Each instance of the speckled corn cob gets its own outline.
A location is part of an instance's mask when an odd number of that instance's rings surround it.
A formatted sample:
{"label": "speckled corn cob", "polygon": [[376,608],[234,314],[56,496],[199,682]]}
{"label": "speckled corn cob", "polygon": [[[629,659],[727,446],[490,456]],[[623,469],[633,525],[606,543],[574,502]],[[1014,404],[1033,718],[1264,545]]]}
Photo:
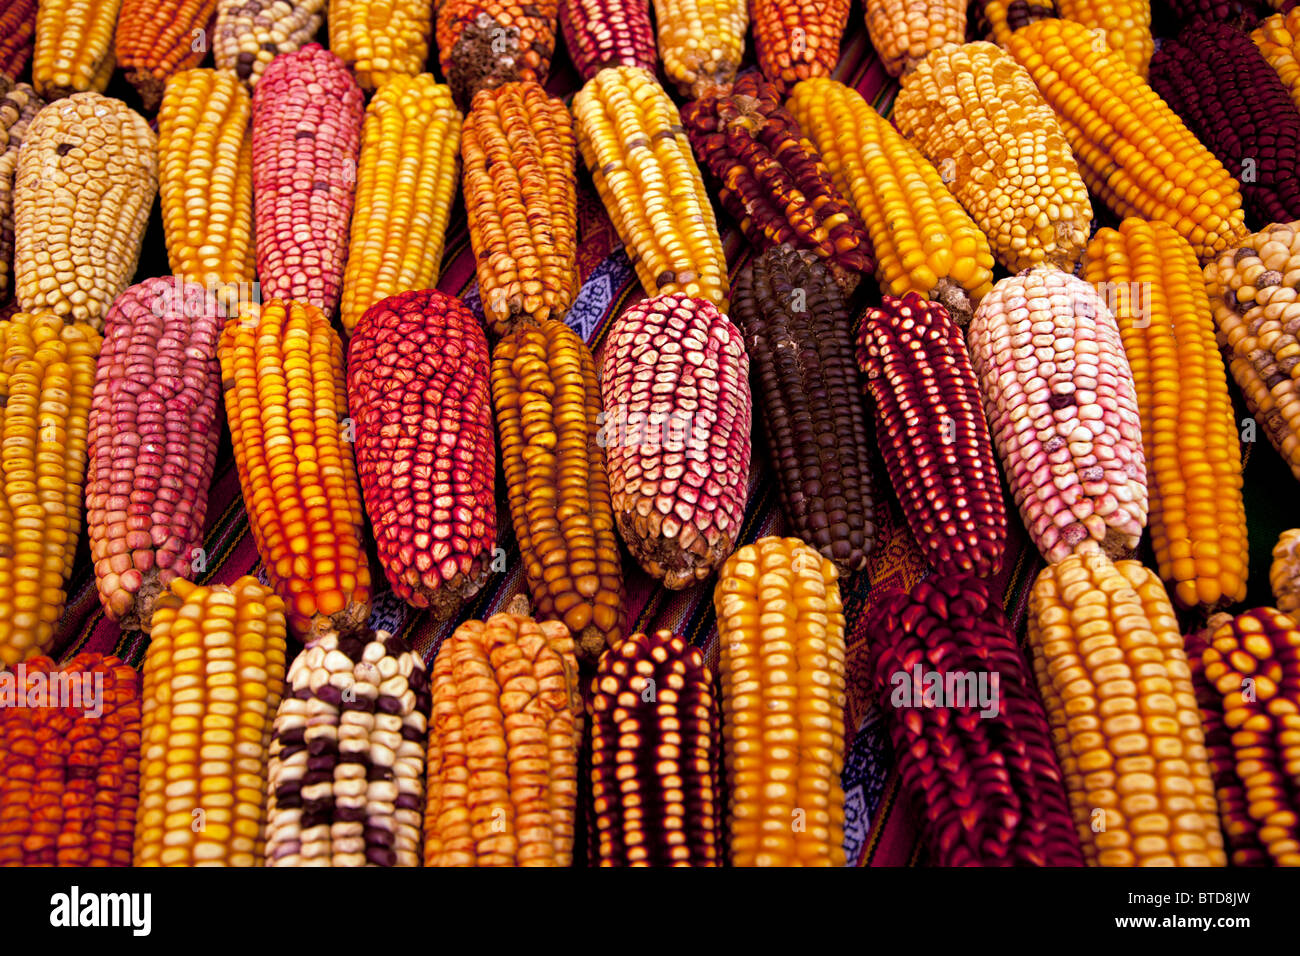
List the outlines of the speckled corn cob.
{"label": "speckled corn cob", "polygon": [[886,294],[880,307],[866,310],[859,332],[857,358],[874,405],[877,443],[902,510],[927,562],[943,574],[969,573],[989,578],[1000,570],[1006,547],[1007,521],[998,474],[977,380],[960,331],[941,304],[925,302],[913,292],[900,300]]}
{"label": "speckled corn cob", "polygon": [[483,621],[467,621],[442,643],[431,672],[432,700],[428,745],[428,799],[425,814],[425,866],[570,866],[572,858],[577,796],[578,752],[582,735],[582,707],[572,638],[560,621],[537,622],[523,615],[498,613]]}
{"label": "speckled corn cob", "polygon": [[328,14],[330,47],[353,72],[361,88],[370,94],[397,77],[418,75],[424,71],[433,31],[434,1],[430,0],[405,0],[399,3],[388,0],[330,0]]}
{"label": "speckled corn cob", "polygon": [[1293,103],[1300,111],[1300,7],[1295,7],[1285,14],[1274,14],[1263,21],[1251,34],[1251,38],[1290,94]]}
{"label": "speckled corn cob", "polygon": [[813,78],[797,84],[786,106],[822,156],[841,194],[850,199],[867,227],[877,264],[876,275],[882,291],[899,296],[911,291],[944,303],[960,325],[965,325],[974,306],[991,287],[994,259],[987,239],[946,187],[938,171],[853,89],[829,78]]}
{"label": "speckled corn cob", "polygon": [[255,277],[251,135],[251,100],[247,92],[230,71],[196,69],[184,71],[169,79],[158,116],[160,197],[169,263],[174,275],[210,284],[251,284]]}
{"label": "speckled corn cob", "polygon": [[468,109],[477,91],[514,81],[531,80],[543,85],[547,82],[556,39],[559,0],[536,0],[527,4],[515,0],[437,0],[436,41],[441,69],[459,106]]}
{"label": "speckled corn cob", "polygon": [[700,650],[666,629],[651,635],[637,633],[602,655],[591,685],[591,781],[597,862],[602,866],[719,866],[723,850],[717,823],[721,794],[718,785],[717,707],[712,689],[712,676]]}
{"label": "speckled corn cob", "polygon": [[1092,210],[1087,191],[1054,112],[1040,94],[1029,74],[1009,55],[991,43],[978,42],[935,49],[903,82],[892,113],[898,128],[939,170],[942,178],[985,233],[998,260],[1013,272],[1044,262],[1067,271],[1074,270],[1086,244],[1092,220]]}
{"label": "speckled corn cob", "polygon": [[578,146],[598,192],[648,295],[673,292],[708,299],[725,312],[727,268],[713,210],[676,106],[650,73],[637,68],[620,67],[603,70],[574,96],[571,107],[577,121]]}
{"label": "speckled corn cob", "polygon": [[582,81],[589,80],[606,67],[624,65],[655,71],[658,61],[656,38],[650,19],[650,0],[560,0],[558,14],[566,49]]}
{"label": "speckled corn cob", "polygon": [[1041,571],[1031,596],[1028,625],[1034,670],[1052,730],[1076,825],[1088,864],[1106,866],[1225,866],[1214,788],[1190,671],[1172,604],[1155,574],[1135,561],[1112,562],[1099,552],[1071,555]]}
{"label": "speckled corn cob", "polygon": [[116,100],[94,93],[80,93],[42,108],[29,125],[19,155],[15,185],[15,293],[24,312],[50,311],[62,317],[91,322],[98,330],[113,299],[128,285],[135,272],[147,221],[159,180],[156,138],[143,118]]}
{"label": "speckled corn cob", "polygon": [[251,91],[256,86],[270,62],[278,55],[294,52],[310,42],[324,23],[326,0],[217,0],[217,16],[213,46],[214,61],[218,68],[233,70]]}
{"label": "speckled corn cob", "polygon": [[0,76],[13,80],[21,75],[32,55],[35,38],[38,0],[0,0]]}
{"label": "speckled corn cob", "polygon": [[874,268],[867,229],[848,200],[841,195],[820,156],[789,113],[781,105],[778,89],[751,71],[740,76],[731,93],[708,97],[685,106],[681,115],[694,150],[720,185],[719,200],[758,250],[783,242],[812,250],[828,262],[841,284],[851,292],[862,274]]}
{"label": "speckled corn cob", "polygon": [[275,717],[269,752],[266,839],[267,866],[418,866],[420,861],[427,721],[430,705],[429,680],[422,659],[401,638],[384,631],[367,630],[344,636],[329,632],[303,650],[289,667],[284,696]]}
{"label": "speckled corn cob", "polygon": [[251,529],[270,584],[283,599],[293,635],[306,641],[330,629],[347,630],[363,626],[369,615],[371,593],[369,567],[363,544],[364,516],[352,446],[344,381],[344,353],[339,337],[319,310],[309,305],[272,300],[260,305],[244,304],[238,318],[227,322],[219,346],[223,389],[234,454]]}
{"label": "speckled corn cob", "polygon": [[282,298],[311,304],[330,317],[338,305],[348,248],[349,223],[352,215],[363,112],[363,94],[338,57],[313,43],[296,52],[278,57],[268,69],[253,99],[252,148],[257,272],[264,300]]}
{"label": "speckled corn cob", "polygon": [[1091,285],[1058,270],[1038,267],[999,282],[979,306],[968,331],[968,344],[993,438],[1026,529],[1045,559],[1054,563],[1073,552],[1100,547],[1110,557],[1125,557],[1137,547],[1147,520],[1148,500],[1146,470],[1134,380],[1114,316]]}
{"label": "speckled corn cob", "polygon": [[[59,666],[46,656],[28,660],[19,673],[8,675],[17,705],[0,708],[0,866],[130,866],[132,857],[132,838],[138,800],[141,704],[138,672],[115,657],[83,652]],[[41,707],[22,706],[33,699],[42,701]]]}
{"label": "speckled corn cob", "polygon": [[486,579],[496,535],[494,487],[495,454],[489,386],[489,358],[485,335],[477,319],[460,300],[436,291],[412,291],[384,299],[366,311],[349,344],[347,389],[350,413],[355,423],[357,466],[381,564],[396,595],[416,607],[432,607],[439,620],[453,616],[462,601],[477,593]]}
{"label": "speckled corn cob", "polygon": [[1111,300],[1135,383],[1149,485],[1151,539],[1160,574],[1181,606],[1212,608],[1244,600],[1249,556],[1239,437],[1202,273],[1191,246],[1166,223],[1126,219],[1118,229],[1101,229],[1088,245],[1083,277]]}
{"label": "speckled corn cob", "polygon": [[178,578],[156,603],[151,638],[143,664],[143,706],[139,812],[136,820],[133,866],[256,866],[264,863],[268,758],[274,717],[285,686],[285,607],[277,596],[249,575],[229,586],[203,587]]}
{"label": "speckled corn cob", "polygon": [[[927,577],[908,592],[895,588],[874,595],[866,626],[874,652],[875,683],[880,708],[885,715],[906,791],[919,812],[932,863],[942,866],[1083,866],[1083,861],[1045,713],[1011,626],[984,581],[965,575]],[[954,689],[955,698],[931,696],[936,681]]]}
{"label": "speckled corn cob", "polygon": [[978,38],[988,40],[1004,47],[1010,34],[1021,27],[1041,19],[1057,18],[1059,14],[1053,0],[973,0],[969,9],[969,16],[973,17],[974,35]]}
{"label": "speckled corn cob", "polygon": [[115,38],[117,64],[139,93],[146,109],[155,110],[161,101],[167,81],[180,72],[199,66],[206,57],[209,36],[215,24],[218,0],[122,0]]}
{"label": "speckled corn cob", "polygon": [[558,320],[525,321],[501,340],[493,354],[491,385],[511,516],[523,563],[529,591],[539,618],[562,620],[575,637],[579,656],[594,662],[606,647],[617,647],[623,635],[623,581],[604,450],[600,444],[601,394],[592,353],[576,332]]}
{"label": "speckled corn cob", "polygon": [[658,52],[663,64],[664,75],[676,88],[682,97],[692,99],[729,91],[742,60],[749,20],[748,0],[654,0]]}
{"label": "speckled corn cob", "polygon": [[437,284],[447,224],[457,191],[462,119],[446,86],[438,84],[430,73],[412,77],[398,77],[385,84],[373,97],[367,109],[363,128],[356,186],[356,210],[352,218],[340,311],[343,328],[351,334],[366,309],[380,300],[403,291],[431,288]]}
{"label": "speckled corn cob", "polygon": [[667,293],[633,305],[613,323],[606,339],[600,376],[604,414],[603,430],[615,518],[626,545],[645,570],[677,590],[705,579],[733,549],[743,526],[750,461],[751,400],[748,377],[749,362],[739,330],[707,301]]}
{"label": "speckled corn cob", "polygon": [[844,750],[845,660],[845,624],[834,565],[797,539],[766,537],[737,551],[723,566],[714,596],[719,632],[721,702],[725,767],[728,784],[729,860],[733,866],[843,866],[844,801],[840,786]]}
{"label": "speckled corn cob", "polygon": [[1069,20],[1044,19],[1011,33],[1005,42],[1010,53],[1030,72],[1047,102],[1056,111],[1082,175],[1091,192],[1118,216],[1165,220],[1189,240],[1203,262],[1246,235],[1238,182],[1119,54],[1100,48],[1091,29]]}
{"label": "speckled corn cob", "polygon": [[1215,320],[1218,341],[1252,416],[1268,437],[1296,477],[1300,479],[1300,329],[1300,306],[1294,289],[1296,270],[1300,268],[1300,222],[1272,225],[1263,231],[1247,237],[1239,248],[1227,250],[1205,268],[1206,287]]}
{"label": "speckled corn cob", "polygon": [[895,77],[908,73],[932,50],[949,43],[962,43],[966,33],[967,3],[963,0],[865,0],[866,26],[872,45],[888,72]]}
{"label": "speckled corn cob", "polygon": [[521,315],[537,319],[560,318],[567,312],[581,284],[576,262],[575,138],[572,118],[561,100],[548,96],[538,83],[512,83],[478,93],[466,118],[462,146],[465,205],[471,244],[476,257],[479,293],[489,328],[502,336]]}
{"label": "speckled corn cob", "polygon": [[35,315],[20,313],[0,323],[0,446],[3,450],[3,471],[0,475],[0,622],[0,664],[10,667],[49,648],[66,599],[65,584],[73,566],[82,513],[82,493],[87,457],[87,431],[100,335],[86,323],[66,321],[50,313]]}
{"label": "speckled corn cob", "polygon": [[114,35],[122,0],[47,0],[38,3],[32,64],[32,82],[37,91],[48,101],[80,92],[92,91],[101,93],[105,90],[114,71]]}
{"label": "speckled corn cob", "polygon": [[771,460],[778,479],[783,508],[793,533],[833,561],[842,574],[862,570],[875,541],[874,510],[867,422],[854,355],[850,317],[844,298],[831,276],[811,253],[795,251],[785,244],[762,254],[739,276],[735,288],[733,314],[747,341]]}
{"label": "speckled corn cob", "polygon": [[757,61],[763,75],[785,93],[798,81],[813,76],[830,76],[838,64],[841,41],[847,25],[850,9],[850,0],[752,0],[753,33]]}
{"label": "speckled corn cob", "polygon": [[12,269],[14,252],[14,202],[19,149],[31,121],[44,104],[28,84],[13,84],[0,77],[0,306],[8,303],[13,295]]}
{"label": "speckled corn cob", "polygon": [[101,603],[109,617],[126,629],[149,630],[154,600],[174,579],[207,569],[202,547],[209,491],[220,436],[221,370],[216,351],[222,325],[219,304],[200,286],[169,277],[148,279],[122,293],[108,313],[89,419],[89,460],[86,482],[86,511],[90,551]]}
{"label": "speckled corn cob", "polygon": [[1269,577],[1277,608],[1284,613],[1296,618],[1300,607],[1300,529],[1293,529],[1282,532],[1272,552],[1272,560]]}
{"label": "speckled corn cob", "polygon": [[1154,47],[1151,26],[1152,17],[1151,0],[1054,0],[1061,17],[1083,24],[1092,31],[1097,41],[1104,41],[1106,48],[1119,56],[1142,77],[1146,78]]}

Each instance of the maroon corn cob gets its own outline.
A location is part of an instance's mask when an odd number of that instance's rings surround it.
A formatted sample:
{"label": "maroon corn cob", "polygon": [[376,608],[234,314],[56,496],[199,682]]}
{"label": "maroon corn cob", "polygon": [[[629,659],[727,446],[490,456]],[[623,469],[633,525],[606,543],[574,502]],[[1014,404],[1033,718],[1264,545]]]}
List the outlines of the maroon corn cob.
{"label": "maroon corn cob", "polygon": [[339,302],[348,248],[349,226],[354,200],[363,113],[363,92],[339,58],[314,43],[275,58],[256,87],[253,104],[253,172],[255,199],[256,264],[263,300],[284,299],[313,304],[330,318]]}
{"label": "maroon corn cob", "polygon": [[749,361],[738,329],[708,301],[667,292],[633,305],[613,323],[606,342],[602,364],[603,430],[614,513],[626,545],[645,569],[676,590],[704,579],[734,548],[744,517],[750,461],[751,396],[748,379]]}
{"label": "maroon corn cob", "polygon": [[[1049,724],[1015,634],[984,582],[968,575],[938,575],[923,580],[908,593],[894,587],[876,597],[867,618],[867,633],[875,651],[874,672],[880,706],[887,718],[904,785],[921,816],[926,842],[936,864],[943,866],[1083,866],[1083,854],[1068,803],[1061,769],[1054,753]],[[990,695],[982,701],[943,699],[936,705],[924,693],[937,677],[946,686],[951,675],[984,676]],[[953,686],[971,689],[970,679]]]}
{"label": "maroon corn cob", "polygon": [[1166,39],[1150,62],[1150,84],[1240,183],[1244,204],[1258,229],[1275,222],[1287,222],[1300,218],[1300,115],[1282,81],[1247,34],[1225,23],[1193,22],[1175,38]]}
{"label": "maroon corn cob", "polygon": [[762,254],[739,276],[732,294],[732,314],[745,335],[772,462],[778,478],[783,507],[794,534],[814,546],[845,573],[864,569],[875,536],[868,430],[852,339],[851,322],[842,292],[829,273],[812,253],[781,245]]}
{"label": "maroon corn cob", "polygon": [[496,535],[494,487],[495,452],[489,386],[489,353],[482,325],[459,299],[436,291],[409,291],[379,301],[361,317],[349,345],[347,389],[350,414],[355,423],[357,466],[382,565],[396,595],[416,607],[431,607],[440,620],[454,614],[461,602],[478,591],[486,579]]}
{"label": "maroon corn cob", "polygon": [[86,484],[86,511],[91,553],[100,599],[108,616],[124,628],[149,630],[154,598],[179,576],[190,580],[203,539],[209,488],[220,434],[221,374],[216,350],[223,322],[217,300],[200,285],[172,277],[150,278],[119,295],[106,317],[89,420],[89,460]]}
{"label": "maroon corn cob", "polygon": [[584,83],[606,67],[623,65],[643,68],[651,72],[657,69],[656,37],[651,24],[649,0],[560,0],[559,20],[567,51]]}
{"label": "maroon corn cob", "polygon": [[22,74],[33,53],[37,12],[37,0],[0,0],[0,76],[13,80]]}
{"label": "maroon corn cob", "polygon": [[14,205],[18,152],[28,125],[44,103],[29,84],[13,84],[0,76],[0,306],[4,305],[14,293],[11,275],[14,251]]}
{"label": "maroon corn cob", "polygon": [[993,449],[978,386],[962,334],[943,306],[909,292],[902,300],[885,294],[881,307],[868,309],[860,327],[857,356],[875,407],[878,444],[896,494],[918,544],[931,565],[944,574],[969,573],[988,578],[1000,570],[1006,545],[1007,520]]}
{"label": "maroon corn cob", "polygon": [[700,650],[666,629],[649,636],[638,632],[602,654],[591,687],[591,793],[594,815],[595,857],[600,866],[720,866],[721,844],[717,823],[721,802],[718,786],[718,741],[714,731],[718,712],[712,689],[712,677]]}
{"label": "maroon corn cob", "polygon": [[1237,25],[1244,29],[1251,29],[1271,11],[1270,5],[1262,0],[1162,0],[1162,5],[1169,11],[1171,21],[1178,24],[1189,24],[1197,21]]}

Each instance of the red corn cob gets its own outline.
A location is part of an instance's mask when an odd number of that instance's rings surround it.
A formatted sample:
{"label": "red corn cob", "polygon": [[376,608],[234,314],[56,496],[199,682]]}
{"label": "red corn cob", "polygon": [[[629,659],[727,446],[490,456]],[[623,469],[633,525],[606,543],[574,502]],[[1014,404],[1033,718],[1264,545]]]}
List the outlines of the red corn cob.
{"label": "red corn cob", "polygon": [[220,434],[221,374],[216,350],[223,323],[216,299],[198,284],[167,277],[148,279],[120,294],[107,314],[89,421],[89,460],[86,484],[86,511],[90,547],[100,599],[109,617],[127,628],[149,630],[154,598],[179,576],[190,580],[204,532],[209,488]]}
{"label": "red corn cob", "polygon": [[559,0],[559,20],[567,50],[583,82],[589,80],[606,67],[623,65],[643,68],[653,73],[657,66],[656,38],[651,24],[649,0]]}
{"label": "red corn cob", "polygon": [[495,452],[489,386],[489,353],[481,324],[459,299],[436,291],[410,291],[379,301],[362,316],[350,341],[347,386],[350,413],[355,422],[357,463],[367,512],[371,519],[381,562],[396,595],[416,607],[432,607],[439,618],[451,617],[462,601],[480,590],[488,570],[496,534],[494,487]]}
{"label": "red corn cob", "polygon": [[32,55],[34,44],[38,0],[0,0],[0,76],[13,80],[21,75]]}
{"label": "red corn cob", "polygon": [[797,81],[814,76],[830,76],[838,63],[841,43],[850,11],[850,0],[751,0],[751,18],[758,64],[764,76],[786,94]]}
{"label": "red corn cob", "polygon": [[274,59],[257,85],[253,103],[253,164],[257,269],[263,300],[284,299],[313,304],[329,317],[337,307],[343,281],[357,173],[364,94],[340,59],[314,43]]}
{"label": "red corn cob", "polygon": [[868,309],[860,329],[857,357],[875,406],[878,443],[900,505],[928,562],[943,574],[970,573],[989,578],[1000,569],[1006,544],[1006,515],[992,444],[976,380],[962,335],[943,306],[911,293],[900,299],[885,294],[881,307]]}
{"label": "red corn cob", "polygon": [[15,183],[19,149],[28,125],[45,103],[28,84],[13,84],[0,76],[0,306],[12,297],[13,287],[11,276],[14,251],[14,211]]}
{"label": "red corn cob", "polygon": [[[938,866],[1083,865],[1083,856],[1053,746],[1048,721],[1012,629],[984,582],[968,575],[940,576],[925,578],[908,593],[892,588],[874,599],[866,625],[875,653],[874,670],[881,709],[886,713],[904,784],[922,819],[926,842]],[[936,704],[924,694],[936,679],[946,686],[954,675],[968,678],[954,685],[968,692],[984,674],[989,695],[979,702],[968,695],[960,705],[950,698]]]}

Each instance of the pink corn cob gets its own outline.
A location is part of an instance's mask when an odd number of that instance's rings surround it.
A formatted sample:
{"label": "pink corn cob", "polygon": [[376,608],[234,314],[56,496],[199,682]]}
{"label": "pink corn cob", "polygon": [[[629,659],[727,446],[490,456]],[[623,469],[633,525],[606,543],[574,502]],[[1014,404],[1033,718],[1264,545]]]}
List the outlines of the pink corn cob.
{"label": "pink corn cob", "polygon": [[209,488],[220,434],[221,376],[216,350],[223,322],[216,299],[197,284],[170,277],[151,278],[127,289],[115,300],[106,317],[89,420],[86,508],[90,547],[100,599],[107,614],[124,628],[149,630],[154,598],[177,578],[191,579],[204,532]]}
{"label": "pink corn cob", "polygon": [[1148,500],[1145,465],[1134,381],[1115,319],[1092,285],[1051,267],[1034,267],[997,283],[981,302],[968,330],[968,343],[991,431],[1025,527],[1046,560],[1053,563],[1076,551],[1099,547],[1111,558],[1125,557],[1136,548],[1146,523]]}
{"label": "pink corn cob", "polygon": [[615,517],[625,542],[643,567],[670,588],[684,588],[706,577],[734,549],[744,518],[750,459],[751,394],[749,384],[749,360],[736,327],[709,302],[676,293],[666,293],[633,305],[611,326],[602,363],[603,432]]}
{"label": "pink corn cob", "polygon": [[651,23],[649,0],[560,0],[559,19],[566,47],[575,66],[583,81],[589,80],[606,67],[623,65],[643,68],[653,72],[657,69],[656,37]]}
{"label": "pink corn cob", "polygon": [[329,317],[338,305],[347,256],[349,225],[353,207],[363,114],[363,93],[341,60],[315,43],[275,58],[256,87],[253,104],[253,171],[255,199],[256,260],[263,300],[284,299],[313,304]]}

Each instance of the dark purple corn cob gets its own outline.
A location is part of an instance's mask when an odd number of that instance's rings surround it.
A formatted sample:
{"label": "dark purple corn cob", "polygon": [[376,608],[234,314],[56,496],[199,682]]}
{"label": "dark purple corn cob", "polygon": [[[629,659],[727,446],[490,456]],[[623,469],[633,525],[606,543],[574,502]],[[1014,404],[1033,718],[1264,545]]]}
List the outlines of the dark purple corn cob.
{"label": "dark purple corn cob", "polygon": [[655,73],[658,61],[655,34],[651,23],[649,0],[560,0],[559,21],[569,55],[583,81],[589,80],[606,67],[623,65],[643,68]]}
{"label": "dark purple corn cob", "polygon": [[1245,29],[1253,28],[1261,19],[1273,11],[1268,4],[1262,0],[1162,0],[1161,4],[1167,11],[1172,22],[1179,25],[1201,21],[1237,25]]}

